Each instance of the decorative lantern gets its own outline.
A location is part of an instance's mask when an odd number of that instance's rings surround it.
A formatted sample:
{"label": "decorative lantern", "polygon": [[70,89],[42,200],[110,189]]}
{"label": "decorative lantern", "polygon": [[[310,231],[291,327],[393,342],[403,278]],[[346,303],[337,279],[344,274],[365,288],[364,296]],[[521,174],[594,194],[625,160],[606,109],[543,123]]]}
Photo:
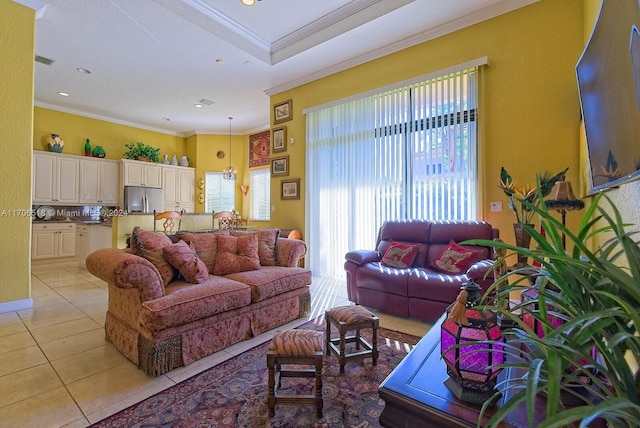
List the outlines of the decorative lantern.
{"label": "decorative lantern", "polygon": [[[464,401],[481,404],[485,402],[497,392],[496,388],[497,378],[502,369],[494,366],[504,363],[503,339],[496,315],[492,311],[474,308],[481,303],[480,286],[470,279],[463,285],[462,289],[455,302],[447,308],[447,317],[441,328],[441,354],[446,364],[449,378],[444,382],[448,389],[458,398]],[[491,340],[495,343],[486,343]]]}

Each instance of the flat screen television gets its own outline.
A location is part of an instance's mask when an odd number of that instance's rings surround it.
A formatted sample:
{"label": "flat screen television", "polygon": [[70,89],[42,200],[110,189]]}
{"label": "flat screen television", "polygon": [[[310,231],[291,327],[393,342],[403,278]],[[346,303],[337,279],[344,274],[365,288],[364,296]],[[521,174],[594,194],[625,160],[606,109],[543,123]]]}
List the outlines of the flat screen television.
{"label": "flat screen television", "polygon": [[576,69],[582,114],[585,130],[590,171],[590,187],[587,193],[592,194],[640,177],[640,9],[639,0],[603,0],[598,18],[590,38],[578,63]]}

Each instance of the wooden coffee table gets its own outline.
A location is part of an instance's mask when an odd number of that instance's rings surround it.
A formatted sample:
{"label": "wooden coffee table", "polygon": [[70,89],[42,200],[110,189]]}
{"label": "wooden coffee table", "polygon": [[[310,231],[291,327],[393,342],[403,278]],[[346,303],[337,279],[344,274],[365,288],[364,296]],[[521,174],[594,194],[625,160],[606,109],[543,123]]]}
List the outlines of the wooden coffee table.
{"label": "wooden coffee table", "polygon": [[[440,327],[446,315],[443,315],[413,349],[384,381],[379,388],[379,394],[386,402],[385,408],[379,419],[381,425],[385,427],[477,427],[481,406],[459,400],[447,389],[443,382],[447,379],[446,365],[441,358],[440,347]],[[508,416],[502,427],[528,427],[524,408],[519,408]],[[536,414],[541,415],[540,420],[544,419],[544,401],[541,397],[536,404]],[[510,374],[510,370],[505,370],[499,375],[502,380]],[[506,400],[504,395],[496,406],[500,406]],[[487,412],[488,416],[492,415],[497,407]],[[483,422],[481,426],[487,425]]]}

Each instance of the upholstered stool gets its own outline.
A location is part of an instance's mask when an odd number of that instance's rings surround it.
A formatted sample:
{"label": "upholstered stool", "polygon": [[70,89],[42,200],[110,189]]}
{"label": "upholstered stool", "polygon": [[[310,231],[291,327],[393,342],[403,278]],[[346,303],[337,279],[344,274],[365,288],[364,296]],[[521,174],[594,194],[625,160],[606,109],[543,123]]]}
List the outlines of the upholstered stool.
{"label": "upholstered stool", "polygon": [[[330,355],[331,350],[338,356],[340,365],[340,373],[344,373],[344,367],[347,362],[363,360],[371,356],[373,365],[377,365],[378,354],[377,343],[377,331],[379,324],[379,319],[368,310],[360,306],[343,306],[333,308],[325,312],[326,328],[326,356]],[[368,343],[365,339],[361,337],[360,332],[362,328],[371,328],[373,332],[372,344]],[[339,334],[339,338],[331,339],[331,327],[332,323],[338,330]],[[346,354],[346,343],[355,343],[356,351]],[[347,336],[347,332],[355,330],[355,334],[351,336]],[[361,345],[364,349],[360,350]]]}
{"label": "upholstered stool", "polygon": [[[301,329],[282,331],[275,334],[270,344],[267,354],[268,378],[268,399],[269,417],[275,416],[275,404],[314,404],[316,408],[316,416],[321,419],[323,406],[322,390],[323,344],[323,333],[318,331]],[[282,395],[278,393],[282,377],[315,377],[315,383],[314,394],[296,395]],[[313,368],[305,368],[283,370],[281,364],[292,365],[302,365],[313,366]]]}

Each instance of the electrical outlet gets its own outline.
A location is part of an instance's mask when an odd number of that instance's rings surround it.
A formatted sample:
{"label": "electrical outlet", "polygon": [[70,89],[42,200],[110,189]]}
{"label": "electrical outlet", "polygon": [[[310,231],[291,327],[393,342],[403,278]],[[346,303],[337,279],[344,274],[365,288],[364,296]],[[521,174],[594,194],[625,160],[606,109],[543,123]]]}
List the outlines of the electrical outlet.
{"label": "electrical outlet", "polygon": [[498,202],[491,202],[490,205],[490,211],[493,212],[502,212],[502,202]]}
{"label": "electrical outlet", "polygon": [[271,206],[271,211],[274,212],[276,211],[276,206],[274,205]]}

